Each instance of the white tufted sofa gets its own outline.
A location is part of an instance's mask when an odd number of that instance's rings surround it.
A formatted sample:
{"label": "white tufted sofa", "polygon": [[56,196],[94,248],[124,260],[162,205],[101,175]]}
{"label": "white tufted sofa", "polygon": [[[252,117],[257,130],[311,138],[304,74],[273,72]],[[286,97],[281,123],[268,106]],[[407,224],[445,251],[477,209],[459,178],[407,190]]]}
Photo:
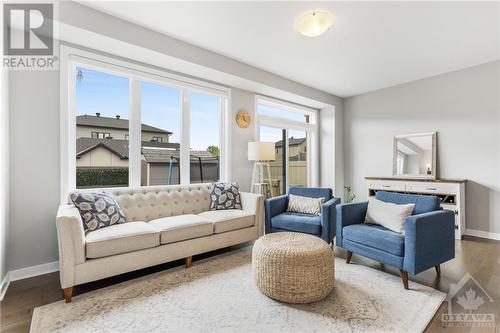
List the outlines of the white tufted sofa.
{"label": "white tufted sofa", "polygon": [[190,266],[193,255],[254,240],[263,234],[263,196],[241,192],[241,197],[243,210],[231,210],[209,211],[210,199],[208,189],[209,185],[184,185],[144,187],[135,189],[110,189],[125,214],[127,222],[107,227],[85,234],[79,212],[73,204],[60,205],[56,220],[59,248],[59,260],[61,285],[64,290],[66,301],[70,303],[73,286],[186,257],[186,267]]}

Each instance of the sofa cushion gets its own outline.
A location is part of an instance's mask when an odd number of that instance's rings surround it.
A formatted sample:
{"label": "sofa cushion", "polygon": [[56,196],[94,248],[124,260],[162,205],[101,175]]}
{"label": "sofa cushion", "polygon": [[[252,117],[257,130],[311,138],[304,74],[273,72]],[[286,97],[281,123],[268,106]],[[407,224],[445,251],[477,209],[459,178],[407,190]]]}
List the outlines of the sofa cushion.
{"label": "sofa cushion", "polygon": [[321,216],[306,214],[285,212],[276,216],[271,219],[271,227],[279,229],[300,232],[316,235],[321,234]]}
{"label": "sofa cushion", "polygon": [[389,192],[379,191],[375,194],[375,199],[396,204],[415,204],[415,206],[412,213],[413,215],[425,213],[441,209],[440,206],[440,200],[437,196],[429,195],[423,195],[405,194]]}
{"label": "sofa cushion", "polygon": [[382,226],[374,224],[360,223],[362,224],[355,224],[347,226],[342,229],[342,236],[343,238],[356,243],[361,244],[387,252],[397,256],[404,256],[404,249],[405,237],[404,235],[390,230]]}
{"label": "sofa cushion", "polygon": [[186,215],[181,215],[170,217],[156,219],[149,222],[150,225],[160,232],[160,243],[165,244],[201,237],[213,234],[214,230],[213,223],[205,218],[192,214],[188,214]]}
{"label": "sofa cushion", "polygon": [[218,210],[214,211],[209,211],[198,214],[198,216],[205,218],[214,223],[214,233],[221,233],[225,232],[244,228],[254,226],[255,222],[255,216],[247,211],[241,210]]}
{"label": "sofa cushion", "polygon": [[97,258],[109,256],[159,246],[160,233],[152,226],[145,222],[128,222],[121,224],[113,225],[108,227],[99,229],[89,233],[86,236],[86,258]]}

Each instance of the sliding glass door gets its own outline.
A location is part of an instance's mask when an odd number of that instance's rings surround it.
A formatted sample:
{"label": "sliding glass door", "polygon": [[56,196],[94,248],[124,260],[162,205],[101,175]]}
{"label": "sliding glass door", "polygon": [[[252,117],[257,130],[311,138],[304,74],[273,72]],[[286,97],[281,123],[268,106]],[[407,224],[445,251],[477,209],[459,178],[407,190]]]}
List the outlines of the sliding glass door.
{"label": "sliding glass door", "polygon": [[261,142],[273,142],[275,147],[275,160],[269,162],[271,174],[271,196],[285,195],[290,187],[298,187],[317,186],[317,153],[315,135],[317,131],[315,110],[303,108],[294,105],[286,104],[265,98],[258,98],[258,130],[256,134]]}

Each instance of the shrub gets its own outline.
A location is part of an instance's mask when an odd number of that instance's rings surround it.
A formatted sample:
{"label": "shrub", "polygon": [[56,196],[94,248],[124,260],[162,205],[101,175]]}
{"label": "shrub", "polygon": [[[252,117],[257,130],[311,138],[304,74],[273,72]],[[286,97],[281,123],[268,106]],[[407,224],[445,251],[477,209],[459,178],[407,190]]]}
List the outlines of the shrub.
{"label": "shrub", "polygon": [[89,187],[112,186],[128,186],[128,168],[81,168],[77,169],[76,180],[77,186],[78,188]]}

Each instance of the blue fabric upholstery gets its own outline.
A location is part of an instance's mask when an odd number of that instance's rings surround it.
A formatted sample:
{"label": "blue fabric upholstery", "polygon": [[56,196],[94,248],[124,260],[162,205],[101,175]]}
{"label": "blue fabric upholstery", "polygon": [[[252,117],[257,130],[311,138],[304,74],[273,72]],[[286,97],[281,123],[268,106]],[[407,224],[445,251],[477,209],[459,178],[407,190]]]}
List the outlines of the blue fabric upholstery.
{"label": "blue fabric upholstery", "polygon": [[265,232],[268,233],[282,231],[287,231],[302,232],[315,235],[330,243],[335,236],[336,230],[335,222],[337,217],[335,207],[340,203],[340,199],[332,197],[332,190],[327,188],[314,188],[294,187],[289,189],[289,194],[318,198],[322,197],[326,199],[322,207],[322,212],[320,216],[292,213],[286,211],[288,203],[288,196],[285,195],[265,200]]}
{"label": "blue fabric upholstery", "polygon": [[286,211],[288,203],[288,197],[289,196],[285,195],[280,196],[268,199],[265,200],[265,233],[271,233],[272,231],[271,220],[273,217]]}
{"label": "blue fabric upholstery", "polygon": [[313,215],[287,212],[285,212],[272,218],[271,221],[272,228],[277,229],[298,232],[306,233],[310,234],[317,235],[321,234],[321,217]]}
{"label": "blue fabric upholstery", "polygon": [[403,194],[391,192],[378,191],[375,196],[376,199],[386,202],[397,204],[415,204],[415,207],[413,211],[413,215],[425,213],[441,209],[440,206],[440,201],[437,196],[427,195],[423,195]]}
{"label": "blue fabric upholstery", "polygon": [[315,198],[319,198],[324,197],[325,201],[326,202],[332,198],[332,190],[329,188],[320,188],[300,187],[293,187],[289,189],[289,194],[290,194]]}
{"label": "blue fabric upholstery", "polygon": [[379,225],[373,224],[359,223],[361,224],[355,224],[344,227],[343,232],[343,239],[358,243],[390,253],[402,257],[404,256],[404,249],[405,239],[404,235],[393,231]]}
{"label": "blue fabric upholstery", "polygon": [[454,258],[455,254],[454,223],[454,213],[440,208],[439,199],[433,196],[413,195],[384,192],[377,192],[376,198],[383,201],[399,204],[415,203],[415,208],[412,216],[408,217],[405,222],[405,234],[397,234],[378,225],[364,224],[368,202],[337,205],[336,210],[337,219],[336,245],[347,250],[398,268],[412,274],[417,274]]}
{"label": "blue fabric upholstery", "polygon": [[455,232],[455,219],[453,211],[443,210],[423,214],[411,216],[405,221],[405,247],[404,270],[410,273],[415,274],[452,259],[455,257],[455,240],[454,236]]}
{"label": "blue fabric upholstery", "polygon": [[369,202],[362,202],[358,203],[354,203],[344,204],[337,205],[336,210],[336,246],[343,247],[343,228],[350,225],[356,224],[363,223],[365,219],[368,203]]}
{"label": "blue fabric upholstery", "polygon": [[344,247],[345,249],[363,256],[388,265],[399,268],[403,266],[403,257],[391,254],[387,252],[358,243],[349,241],[350,240],[344,240]]}

